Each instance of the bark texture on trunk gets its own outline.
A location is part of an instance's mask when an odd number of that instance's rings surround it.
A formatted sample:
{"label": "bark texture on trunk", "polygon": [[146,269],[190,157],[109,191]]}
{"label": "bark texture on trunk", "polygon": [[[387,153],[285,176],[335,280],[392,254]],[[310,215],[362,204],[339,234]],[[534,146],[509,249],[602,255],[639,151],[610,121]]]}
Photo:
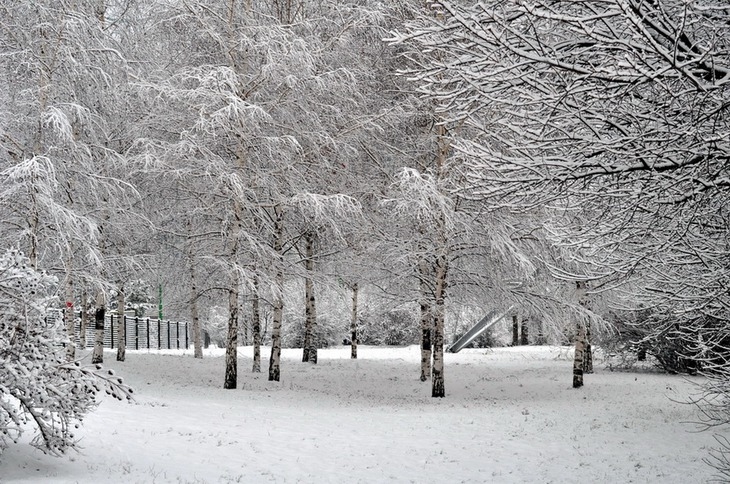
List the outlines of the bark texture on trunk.
{"label": "bark texture on trunk", "polygon": [[275,214],[274,237],[274,251],[278,256],[275,280],[275,301],[273,311],[272,334],[271,332],[272,345],[270,359],[268,381],[280,381],[281,332],[284,302],[283,298],[284,282],[283,268],[284,260],[282,251],[283,245],[283,220],[284,212],[282,207],[278,206],[274,209]]}
{"label": "bark texture on trunk", "polygon": [[529,335],[528,324],[528,318],[523,318],[521,326],[520,344],[523,345],[528,345],[529,343],[529,338],[528,333]]}
{"label": "bark texture on trunk", "polygon": [[317,345],[318,347],[317,334],[316,305],[313,280],[314,262],[314,241],[315,235],[310,232],[305,235],[305,269],[306,273],[305,282],[305,335],[302,362],[309,362],[313,364],[317,364]]}
{"label": "bark texture on trunk", "polygon": [[359,287],[358,283],[354,283],[352,287],[352,295],[351,318],[350,331],[351,329],[351,359],[357,359],[357,349],[358,327],[357,323],[358,319],[358,297]]}
{"label": "bark texture on trunk", "polygon": [[84,350],[87,346],[87,339],[86,335],[88,324],[88,298],[87,293],[85,288],[81,294],[81,309],[80,336],[80,347]]}
{"label": "bark texture on trunk", "polygon": [[[435,281],[433,297],[434,304],[433,325],[433,355],[432,378],[432,397],[437,398],[445,397],[444,357],[444,340],[445,304],[447,289],[449,242],[446,214],[439,208],[435,208],[438,212],[436,219],[436,238],[437,242],[435,252],[436,256],[435,267]],[[446,125],[439,123],[436,127],[437,152],[435,159],[435,170],[440,181],[446,177],[447,168],[446,163],[449,155],[451,143],[447,131]]]}
{"label": "bark texture on trunk", "polygon": [[188,251],[188,262],[190,273],[190,312],[192,327],[194,351],[194,358],[201,359],[203,358],[203,350],[202,331],[199,314],[198,305],[198,293],[195,272],[195,262],[192,249],[192,242],[189,240]]}
{"label": "bark texture on trunk", "polygon": [[428,279],[430,272],[426,261],[419,262],[420,288],[420,296],[421,340],[421,368],[420,381],[426,381],[431,377],[432,369],[431,365],[433,341],[432,340],[432,334],[434,326],[434,318],[430,301],[433,296]]}
{"label": "bark texture on trunk", "polygon": [[95,335],[94,346],[92,354],[92,364],[98,364],[103,363],[103,356],[104,334],[106,304],[103,290],[98,290],[95,302]]}
{"label": "bark texture on trunk", "polygon": [[[584,364],[586,344],[586,326],[581,320],[582,318],[579,314],[578,319],[575,344],[575,352],[573,370],[573,388],[579,388],[583,386]],[[581,306],[585,306],[585,302],[587,286],[585,281],[576,281],[575,298]]]}
{"label": "bark texture on trunk", "polygon": [[590,342],[591,336],[590,322],[586,326],[585,350],[584,357],[584,365],[583,369],[585,374],[592,374],[593,370],[592,347]]}
{"label": "bark texture on trunk", "polygon": [[262,341],[261,328],[261,321],[259,301],[259,284],[258,277],[254,276],[253,283],[252,306],[253,359],[252,372],[259,373],[261,370],[261,345]]}
{"label": "bark texture on trunk", "polygon": [[66,357],[68,361],[72,361],[76,358],[75,327],[74,302],[74,296],[72,276],[71,275],[70,264],[68,264],[67,268],[65,285],[66,295],[65,294],[66,302],[64,312],[64,319],[65,327],[68,339],[68,345],[66,349]]}
{"label": "bark texture on trunk", "polygon": [[[591,337],[591,325],[589,320],[585,324],[583,370],[584,374],[593,374],[593,368],[592,349],[590,341]],[[584,281],[578,281],[576,284],[576,291],[579,304],[587,310],[591,311],[590,299],[587,293],[588,289],[588,283]]]}
{"label": "bark texture on trunk", "polygon": [[280,381],[280,366],[281,344],[281,328],[283,312],[283,298],[278,296],[275,301],[273,310],[272,333],[272,344],[270,356],[268,381]]}
{"label": "bark texture on trunk", "polygon": [[431,310],[431,306],[423,300],[420,305],[421,319],[421,373],[420,380],[424,381],[428,380],[431,374],[432,339],[433,317]]}
{"label": "bark texture on trunk", "polygon": [[126,355],[126,324],[124,312],[125,306],[125,299],[124,286],[120,284],[117,300],[118,307],[117,308],[117,312],[119,320],[118,326],[119,330],[118,331],[117,354],[116,359],[121,362],[125,361]]}
{"label": "bark texture on trunk", "polygon": [[442,253],[438,255],[436,267],[435,301],[434,320],[433,364],[432,375],[432,397],[445,397],[444,358],[444,335],[445,303],[447,284],[448,263],[446,254]]}
{"label": "bark texture on trunk", "polygon": [[237,268],[234,268],[231,280],[231,286],[229,289],[229,298],[228,302],[229,310],[229,314],[228,329],[226,347],[224,389],[235,389],[237,386],[237,358],[238,336],[238,324],[239,320],[238,311],[239,287],[239,277]]}
{"label": "bark texture on trunk", "polygon": [[577,331],[575,345],[575,352],[573,370],[573,388],[579,388],[583,386],[583,376],[584,372],[583,368],[584,362],[585,336],[585,329],[584,325],[579,323],[577,327]]}

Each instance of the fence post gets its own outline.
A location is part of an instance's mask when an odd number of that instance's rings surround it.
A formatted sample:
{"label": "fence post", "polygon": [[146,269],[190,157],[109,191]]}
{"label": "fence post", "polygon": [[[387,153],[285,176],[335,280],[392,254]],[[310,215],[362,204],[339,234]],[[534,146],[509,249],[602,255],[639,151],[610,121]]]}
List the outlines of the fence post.
{"label": "fence post", "polygon": [[110,348],[113,349],[114,347],[114,316],[112,313],[110,316]]}
{"label": "fence post", "polygon": [[146,338],[146,343],[147,341],[146,347],[149,351],[150,347],[150,322],[149,318],[146,318],[146,331],[147,329]]}
{"label": "fence post", "polygon": [[185,349],[189,349],[189,323],[187,322],[185,322]]}
{"label": "fence post", "polygon": [[157,332],[158,346],[158,350],[162,349],[161,348],[161,322],[159,318],[157,321]]}
{"label": "fence post", "polygon": [[139,319],[136,315],[134,319],[135,323],[135,349],[138,350],[139,348]]}
{"label": "fence post", "polygon": [[179,349],[180,349],[180,344],[179,323],[180,325],[179,321],[177,322],[176,323],[176,348]]}
{"label": "fence post", "polygon": [[167,349],[171,349],[171,335],[170,324],[170,320],[168,320],[167,323]]}

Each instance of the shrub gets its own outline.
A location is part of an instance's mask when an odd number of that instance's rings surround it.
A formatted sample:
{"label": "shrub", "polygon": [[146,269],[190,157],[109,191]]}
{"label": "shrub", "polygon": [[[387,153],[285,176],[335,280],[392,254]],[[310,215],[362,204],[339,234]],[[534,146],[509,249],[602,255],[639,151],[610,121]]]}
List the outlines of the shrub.
{"label": "shrub", "polygon": [[19,251],[7,251],[0,259],[0,453],[11,442],[17,442],[27,424],[34,426],[38,433],[30,444],[49,454],[59,455],[76,446],[74,430],[89,412],[96,406],[98,392],[103,391],[119,399],[130,399],[132,390],[110,371],[103,373],[101,366],[83,366],[77,361],[66,361],[66,353],[63,344],[69,342],[62,324],[43,318],[56,279],[34,270],[25,256]]}
{"label": "shrub", "polygon": [[420,319],[417,311],[409,309],[396,309],[384,313],[372,315],[363,315],[360,322],[359,335],[359,343],[367,345],[406,345],[417,344],[420,340]]}

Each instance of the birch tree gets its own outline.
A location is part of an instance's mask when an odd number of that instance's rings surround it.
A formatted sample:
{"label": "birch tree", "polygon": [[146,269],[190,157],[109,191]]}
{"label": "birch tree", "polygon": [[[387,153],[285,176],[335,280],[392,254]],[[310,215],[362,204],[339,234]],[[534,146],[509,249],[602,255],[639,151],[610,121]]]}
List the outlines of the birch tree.
{"label": "birch tree", "polygon": [[[727,26],[719,20],[725,15],[699,2],[532,2],[515,5],[496,1],[465,9],[448,2],[435,2],[444,10],[446,19],[415,30],[410,39],[443,53],[441,63],[434,62],[418,76],[425,92],[442,99],[451,115],[466,119],[480,134],[458,145],[469,160],[473,193],[504,206],[533,206],[561,200],[560,208],[586,215],[573,218],[584,227],[569,227],[563,234],[595,249],[590,257],[603,258],[602,266],[627,275],[638,266],[656,282],[650,286],[670,299],[683,297],[685,276],[677,278],[662,290],[654,266],[659,246],[683,253],[682,246],[698,247],[693,233],[712,231],[714,214],[724,207],[727,172],[723,159],[727,151],[725,135],[726,55],[720,41]],[[703,247],[699,260],[715,274],[713,258]],[[678,235],[670,244],[669,232]]]}
{"label": "birch tree", "polygon": [[[233,296],[243,287],[250,289],[255,278],[272,281],[275,295],[282,288],[286,261],[281,259],[291,247],[286,224],[298,220],[288,214],[300,193],[322,193],[316,182],[321,172],[349,157],[345,138],[367,123],[344,116],[343,106],[356,98],[352,73],[337,55],[336,47],[355,26],[365,24],[364,9],[351,9],[341,16],[320,15],[338,7],[335,3],[305,3],[294,9],[279,9],[266,2],[229,2],[215,5],[200,1],[180,6],[161,6],[160,36],[173,39],[178,32],[174,25],[185,24],[193,34],[189,39],[193,49],[180,54],[181,62],[143,87],[179,109],[173,116],[183,134],[179,141],[164,135],[162,124],[153,127],[163,143],[152,137],[144,142],[155,163],[163,166],[173,160],[179,172],[194,173],[209,182],[206,207],[216,212],[221,229],[221,245],[227,247],[227,255],[217,259],[229,278],[230,324],[235,326],[238,298]],[[278,336],[283,300],[275,302],[270,378],[278,380]],[[235,340],[228,343],[227,373],[233,372]],[[231,338],[239,332],[230,330]]]}
{"label": "birch tree", "polygon": [[[663,0],[648,2],[630,0],[558,2],[532,0],[524,2],[489,1],[466,8],[453,2],[434,2],[443,13],[441,20],[422,19],[396,38],[441,54],[437,60],[423,65],[413,77],[425,95],[439,100],[448,118],[462,120],[475,131],[454,144],[469,168],[468,192],[490,206],[523,210],[543,206],[556,211],[546,227],[564,247],[574,248],[571,257],[590,269],[590,278],[627,288],[628,305],[651,307],[680,327],[695,350],[690,356],[704,362],[726,360],[724,321],[728,321],[727,279],[728,233],[728,84],[730,63],[725,40],[728,36],[727,9],[711,2]],[[561,274],[567,281],[586,276],[576,272]],[[728,423],[727,413],[714,413],[716,422]],[[708,365],[710,373],[722,375],[721,367]]]}
{"label": "birch tree", "polygon": [[[42,2],[6,2],[1,6],[0,35],[0,81],[7,100],[0,121],[0,151],[3,159],[0,201],[4,215],[4,243],[25,248],[34,267],[64,275],[66,301],[74,303],[76,282],[89,281],[96,287],[110,287],[105,277],[108,261],[100,247],[100,232],[114,233],[110,227],[101,227],[110,210],[116,212],[118,225],[128,215],[136,193],[131,185],[120,177],[130,175],[125,154],[129,124],[127,118],[116,115],[128,104],[126,88],[129,70],[124,51],[117,41],[124,33],[105,19],[108,11],[122,16],[127,2]],[[68,323],[69,337],[73,343],[73,326]]]}

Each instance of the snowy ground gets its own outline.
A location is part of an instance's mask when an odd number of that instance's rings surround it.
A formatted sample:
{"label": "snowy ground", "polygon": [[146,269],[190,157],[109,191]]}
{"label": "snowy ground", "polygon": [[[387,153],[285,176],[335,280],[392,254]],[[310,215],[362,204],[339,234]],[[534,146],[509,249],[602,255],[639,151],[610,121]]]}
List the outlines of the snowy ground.
{"label": "snowy ground", "polygon": [[694,407],[679,403],[696,389],[685,377],[660,374],[609,372],[597,361],[597,373],[586,377],[586,386],[578,391],[571,388],[571,356],[566,348],[531,347],[472,350],[446,355],[446,399],[431,399],[429,383],[418,381],[419,348],[360,348],[358,360],[349,360],[349,347],[321,350],[318,366],[300,363],[301,351],[284,350],[281,383],[268,382],[265,374],[249,374],[251,349],[242,347],[239,362],[239,390],[222,390],[223,363],[222,350],[208,350],[204,360],[195,360],[189,352],[128,352],[126,363],[117,363],[112,352],[105,354],[107,362],[134,387],[138,399],[132,405],[106,399],[80,430],[82,452],[65,458],[51,458],[26,445],[13,445],[0,458],[0,483],[207,483],[312,482],[321,483],[392,482],[405,483],[486,482],[585,483],[696,483],[708,481],[714,473],[702,460],[715,441],[708,432],[696,432]]}

